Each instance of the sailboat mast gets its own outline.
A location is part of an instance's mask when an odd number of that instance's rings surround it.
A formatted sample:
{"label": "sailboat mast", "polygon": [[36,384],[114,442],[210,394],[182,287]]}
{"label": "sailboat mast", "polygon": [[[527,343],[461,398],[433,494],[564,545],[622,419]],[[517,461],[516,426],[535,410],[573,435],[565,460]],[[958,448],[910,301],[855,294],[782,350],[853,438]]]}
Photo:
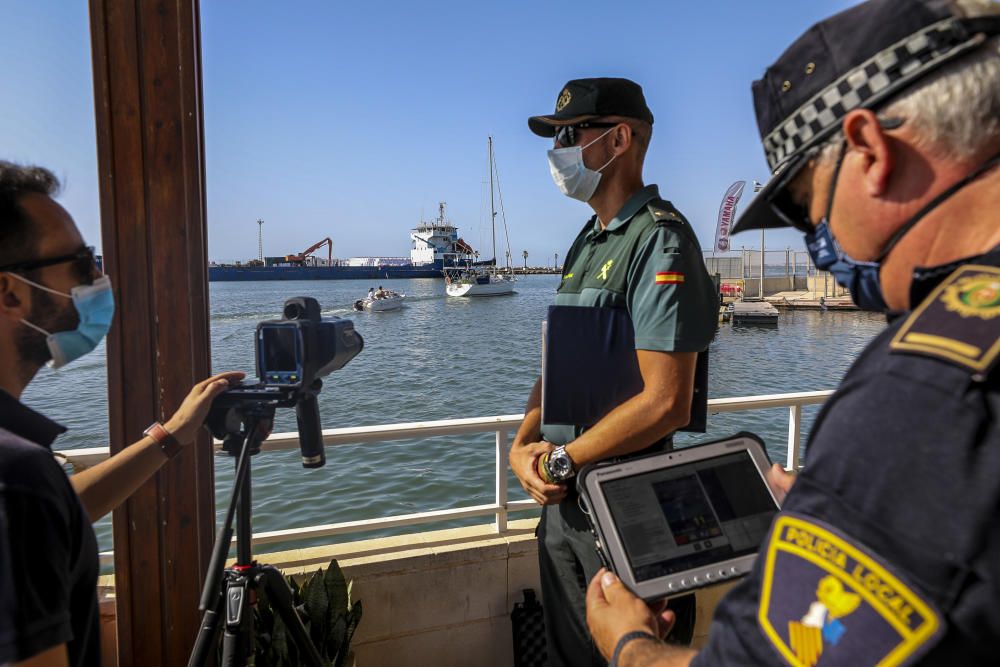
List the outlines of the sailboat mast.
{"label": "sailboat mast", "polygon": [[488,148],[490,168],[490,187],[491,209],[491,231],[493,252],[494,268],[496,265],[496,252],[495,229],[495,221],[496,213],[494,199],[494,182],[492,144],[492,136],[488,136]]}

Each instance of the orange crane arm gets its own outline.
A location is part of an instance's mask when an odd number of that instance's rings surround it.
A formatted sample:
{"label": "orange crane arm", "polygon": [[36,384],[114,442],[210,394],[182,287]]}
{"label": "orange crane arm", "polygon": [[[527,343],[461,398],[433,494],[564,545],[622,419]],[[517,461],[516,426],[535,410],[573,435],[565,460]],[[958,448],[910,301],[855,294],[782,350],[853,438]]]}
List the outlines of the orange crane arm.
{"label": "orange crane arm", "polygon": [[324,245],[328,245],[328,265],[332,265],[332,239],[328,237],[318,242],[299,254],[286,256],[286,261],[293,262],[302,262],[309,256]]}

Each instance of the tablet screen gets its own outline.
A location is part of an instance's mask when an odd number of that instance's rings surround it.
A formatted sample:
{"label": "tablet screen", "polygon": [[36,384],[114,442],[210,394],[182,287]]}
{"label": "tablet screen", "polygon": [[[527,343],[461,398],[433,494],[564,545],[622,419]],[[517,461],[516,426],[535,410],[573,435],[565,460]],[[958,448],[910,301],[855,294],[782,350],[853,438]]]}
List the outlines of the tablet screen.
{"label": "tablet screen", "polygon": [[773,516],[778,510],[757,467],[747,451],[741,451],[637,475],[602,482],[601,487],[637,583],[727,559],[755,553],[766,534]]}

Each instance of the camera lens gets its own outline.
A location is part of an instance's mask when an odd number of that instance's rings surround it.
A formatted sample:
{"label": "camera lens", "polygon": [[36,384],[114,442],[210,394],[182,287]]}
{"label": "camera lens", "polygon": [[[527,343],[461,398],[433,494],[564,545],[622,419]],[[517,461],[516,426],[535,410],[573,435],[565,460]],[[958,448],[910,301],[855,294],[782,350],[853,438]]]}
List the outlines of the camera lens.
{"label": "camera lens", "polygon": [[284,317],[287,319],[300,319],[303,314],[301,307],[298,303],[286,303],[284,310]]}

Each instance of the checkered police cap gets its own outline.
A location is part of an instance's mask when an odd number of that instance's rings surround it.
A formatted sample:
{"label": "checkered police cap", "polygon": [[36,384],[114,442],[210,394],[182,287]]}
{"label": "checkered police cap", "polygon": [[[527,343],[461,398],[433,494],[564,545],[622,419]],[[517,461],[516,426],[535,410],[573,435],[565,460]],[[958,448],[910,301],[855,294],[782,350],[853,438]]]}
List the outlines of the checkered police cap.
{"label": "checkered police cap", "polygon": [[871,0],[817,24],[791,45],[753,86],[756,111],[766,157],[774,177],[745,210],[732,231],[784,226],[767,204],[797,173],[816,147],[840,129],[843,118],[854,108],[877,108],[937,68],[983,45],[989,35],[1000,34],[1000,16],[966,18],[956,14],[952,0]]}

